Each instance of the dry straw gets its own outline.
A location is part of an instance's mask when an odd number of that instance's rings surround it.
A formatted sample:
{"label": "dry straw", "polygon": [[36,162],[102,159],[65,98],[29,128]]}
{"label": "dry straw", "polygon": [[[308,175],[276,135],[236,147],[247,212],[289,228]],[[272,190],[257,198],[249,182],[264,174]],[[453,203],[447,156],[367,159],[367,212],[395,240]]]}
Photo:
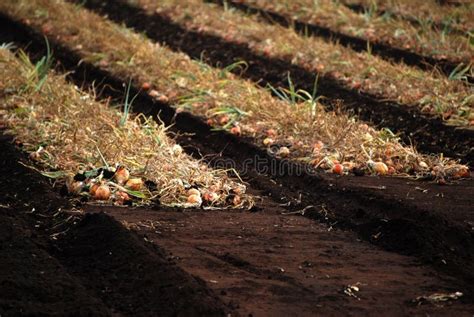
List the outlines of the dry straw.
{"label": "dry straw", "polygon": [[[212,201],[207,202],[207,206],[239,208],[252,205],[252,198],[245,194],[245,186],[232,180],[226,171],[208,168],[205,164],[188,156],[168,135],[164,125],[144,116],[129,117],[117,108],[112,108],[107,104],[95,102],[93,95],[83,93],[73,86],[66,83],[64,78],[51,72],[41,73],[41,63],[32,64],[25,55],[20,52],[20,60],[15,58],[11,52],[4,48],[0,50],[0,93],[2,101],[2,120],[7,126],[9,131],[39,165],[44,175],[66,181],[79,172],[89,172],[105,166],[114,167],[118,165],[126,167],[134,177],[154,182],[156,189],[150,189],[144,186],[138,193],[131,191],[128,192],[141,198],[137,203],[146,203],[158,197],[161,204],[185,207],[199,207],[198,203],[189,201],[189,189],[195,188],[204,196],[208,193],[215,193]],[[125,187],[112,180],[103,182],[116,193]]]}
{"label": "dry straw", "polygon": [[[212,68],[183,54],[173,52],[164,46],[152,43],[144,35],[135,33],[84,9],[62,1],[48,0],[8,0],[0,2],[0,8],[5,12],[24,20],[33,27],[44,32],[64,45],[75,49],[84,60],[103,68],[120,78],[133,78],[134,82],[151,88],[150,94],[162,100],[167,100],[181,111],[188,111],[201,116],[218,129],[225,129],[237,134],[254,138],[256,142],[273,150],[275,154],[331,171],[335,164],[343,164],[346,172],[360,170],[373,174],[387,174],[418,177],[430,175],[443,182],[447,178],[457,178],[468,174],[467,167],[441,155],[425,155],[418,153],[414,147],[401,144],[398,137],[386,129],[377,130],[345,114],[338,112],[326,112],[318,102],[318,98],[310,92],[300,91],[295,88],[285,91],[273,87],[282,96],[281,100],[273,97],[269,91],[257,87],[254,83],[240,79],[227,71],[233,67],[242,66],[240,62],[224,70]],[[47,16],[38,15],[38,12],[47,12]]]}

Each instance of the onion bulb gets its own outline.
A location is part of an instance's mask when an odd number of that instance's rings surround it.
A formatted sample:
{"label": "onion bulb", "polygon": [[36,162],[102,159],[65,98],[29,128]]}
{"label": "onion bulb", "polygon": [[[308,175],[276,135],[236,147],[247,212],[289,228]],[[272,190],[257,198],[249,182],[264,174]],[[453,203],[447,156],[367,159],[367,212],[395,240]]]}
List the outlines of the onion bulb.
{"label": "onion bulb", "polygon": [[236,206],[240,204],[241,204],[241,197],[237,195],[235,197],[234,195],[233,201],[233,205]]}
{"label": "onion bulb", "polygon": [[187,193],[190,197],[190,195],[194,195],[201,196],[201,194],[199,190],[195,188],[192,188],[188,190]]}
{"label": "onion bulb", "polygon": [[272,137],[272,138],[276,137],[277,133],[277,131],[276,130],[271,128],[272,129],[268,129],[266,132],[266,133],[268,137]]}
{"label": "onion bulb", "polygon": [[193,194],[188,196],[187,201],[189,204],[198,205],[200,206],[202,204],[202,200],[200,196],[201,195],[197,195]]}
{"label": "onion bulb", "polygon": [[231,128],[230,132],[235,135],[239,136],[241,133],[241,128],[239,126],[235,126]]}
{"label": "onion bulb", "polygon": [[130,200],[130,196],[125,192],[121,191],[119,191],[115,194],[116,198],[116,201],[121,204],[123,204],[128,201]]}
{"label": "onion bulb", "polygon": [[336,165],[335,163],[332,169],[332,172],[335,174],[342,175],[344,172],[344,168],[342,164],[337,163]]}
{"label": "onion bulb", "polygon": [[143,181],[139,178],[132,178],[127,181],[125,186],[131,190],[137,191],[141,189],[143,185]]}
{"label": "onion bulb", "polygon": [[218,200],[219,199],[219,195],[217,193],[213,192],[208,192],[203,195],[203,199],[208,202],[214,202]]}
{"label": "onion bulb", "polygon": [[118,184],[122,185],[127,182],[130,176],[130,174],[128,170],[125,167],[121,166],[119,166],[115,174],[115,179],[116,179]]}
{"label": "onion bulb", "polygon": [[68,192],[72,194],[79,194],[82,190],[84,187],[84,182],[80,181],[74,181],[68,184]]}
{"label": "onion bulb", "polygon": [[281,157],[285,157],[289,156],[290,152],[289,148],[284,146],[282,147],[278,150],[277,155],[279,155]]}
{"label": "onion bulb", "polygon": [[145,82],[143,83],[141,88],[144,90],[149,90],[151,88],[151,84],[149,82]]}
{"label": "onion bulb", "polygon": [[100,185],[96,183],[95,183],[91,185],[89,191],[89,193],[93,196],[94,196],[97,190],[97,189]]}
{"label": "onion bulb", "polygon": [[382,162],[374,162],[372,165],[373,170],[378,174],[380,175],[384,175],[388,173],[388,168],[386,164]]}
{"label": "onion bulb", "polygon": [[172,149],[172,153],[176,156],[178,156],[182,154],[183,153],[183,149],[182,148],[179,144],[174,144],[176,145],[173,145]]}
{"label": "onion bulb", "polygon": [[111,192],[109,186],[105,184],[98,186],[97,189],[96,189],[93,197],[97,200],[107,200],[110,198]]}
{"label": "onion bulb", "polygon": [[274,142],[274,140],[270,138],[266,138],[263,140],[263,144],[266,146],[269,146],[273,144]]}

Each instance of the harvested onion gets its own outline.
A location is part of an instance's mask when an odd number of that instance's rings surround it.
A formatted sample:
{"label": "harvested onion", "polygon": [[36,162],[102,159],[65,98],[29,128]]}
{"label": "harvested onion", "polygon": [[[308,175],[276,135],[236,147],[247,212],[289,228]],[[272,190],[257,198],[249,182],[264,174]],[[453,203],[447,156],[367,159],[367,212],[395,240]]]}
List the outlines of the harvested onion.
{"label": "harvested onion", "polygon": [[217,193],[213,192],[208,192],[203,195],[203,199],[206,201],[210,202],[214,202],[218,200],[219,199],[219,195]]}
{"label": "harvested onion", "polygon": [[139,178],[130,178],[126,183],[126,187],[132,190],[136,191],[141,189],[143,185],[143,181]]}
{"label": "harvested onion", "polygon": [[187,193],[189,195],[195,195],[200,196],[201,194],[199,190],[195,188],[192,188],[188,190]]}
{"label": "harvested onion", "polygon": [[285,157],[289,156],[290,152],[289,148],[284,146],[282,147],[278,150],[277,155],[279,155],[281,157]]}
{"label": "harvested onion", "polygon": [[377,174],[382,175],[386,175],[388,172],[388,168],[386,164],[382,162],[375,162],[372,164],[372,168]]}
{"label": "harvested onion", "polygon": [[201,195],[196,195],[192,194],[194,195],[189,195],[187,199],[187,202],[194,205],[200,205],[202,204],[202,200],[200,196]]}
{"label": "harvested onion", "polygon": [[274,142],[274,140],[270,138],[266,138],[263,140],[263,144],[266,146],[269,146],[273,144]]}
{"label": "harvested onion", "polygon": [[121,204],[123,204],[131,199],[130,198],[130,197],[126,192],[120,191],[115,194],[116,198],[116,201]]}
{"label": "harvested onion", "polygon": [[344,172],[344,168],[342,164],[337,163],[336,165],[335,163],[332,169],[332,172],[335,174],[342,175]]}
{"label": "harvested onion", "polygon": [[105,184],[103,184],[99,186],[98,187],[95,191],[94,195],[94,199],[99,200],[107,200],[110,198],[111,192],[109,186]]}
{"label": "harvested onion", "polygon": [[68,192],[72,194],[79,194],[82,190],[84,187],[84,182],[80,181],[74,181],[68,184]]}
{"label": "harvested onion", "polygon": [[130,176],[130,174],[128,170],[125,167],[121,166],[119,166],[115,174],[115,178],[117,181],[117,183],[121,185],[127,182]]}
{"label": "harvested onion", "polygon": [[149,82],[145,82],[143,83],[141,88],[144,90],[149,90],[151,88],[151,84]]}
{"label": "harvested onion", "polygon": [[241,133],[241,128],[239,126],[235,126],[231,128],[230,132],[235,135],[239,136]]}

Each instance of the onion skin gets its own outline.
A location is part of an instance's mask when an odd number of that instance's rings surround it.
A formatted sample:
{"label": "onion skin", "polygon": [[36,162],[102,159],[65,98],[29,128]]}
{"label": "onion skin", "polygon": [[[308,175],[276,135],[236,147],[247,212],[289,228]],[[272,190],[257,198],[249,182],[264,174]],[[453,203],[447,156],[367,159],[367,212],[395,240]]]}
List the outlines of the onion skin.
{"label": "onion skin", "polygon": [[131,190],[137,191],[141,189],[143,186],[143,181],[139,178],[132,178],[127,181],[125,186]]}
{"label": "onion skin", "polygon": [[187,191],[188,196],[194,195],[201,196],[201,194],[199,190],[195,188],[192,188]]}
{"label": "onion skin", "polygon": [[382,162],[375,162],[374,164],[373,162],[373,167],[372,167],[375,172],[379,175],[386,175],[388,172],[388,168],[386,164]]}
{"label": "onion skin", "polygon": [[124,167],[119,167],[116,172],[115,175],[115,179],[116,179],[118,184],[122,185],[128,181],[130,176],[130,174],[128,170]]}
{"label": "onion skin", "polygon": [[92,185],[91,186],[89,190],[89,193],[93,196],[95,196],[95,194],[99,186],[99,184],[95,183]]}
{"label": "onion skin", "polygon": [[103,185],[98,186],[98,187],[95,192],[94,197],[94,199],[98,200],[102,200],[105,201],[110,199],[111,193],[110,189],[108,185],[103,184]]}
{"label": "onion skin", "polygon": [[202,200],[200,196],[196,195],[190,195],[189,197],[188,195],[187,202],[194,205],[200,205],[202,204]]}
{"label": "onion skin", "polygon": [[236,126],[232,127],[230,131],[232,135],[233,134],[238,136],[241,135],[241,128],[239,126]]}
{"label": "onion skin", "polygon": [[263,140],[263,144],[266,146],[269,146],[273,144],[274,142],[274,140],[270,138],[266,138]]}
{"label": "onion skin", "polygon": [[290,155],[290,151],[288,147],[283,146],[283,147],[280,148],[277,154],[281,157],[286,157]]}
{"label": "onion skin", "polygon": [[208,192],[203,195],[203,199],[208,202],[214,202],[218,200],[219,199],[219,195],[217,193],[213,192]]}
{"label": "onion skin", "polygon": [[333,166],[332,171],[334,174],[343,175],[344,171],[344,169],[343,165],[338,163]]}

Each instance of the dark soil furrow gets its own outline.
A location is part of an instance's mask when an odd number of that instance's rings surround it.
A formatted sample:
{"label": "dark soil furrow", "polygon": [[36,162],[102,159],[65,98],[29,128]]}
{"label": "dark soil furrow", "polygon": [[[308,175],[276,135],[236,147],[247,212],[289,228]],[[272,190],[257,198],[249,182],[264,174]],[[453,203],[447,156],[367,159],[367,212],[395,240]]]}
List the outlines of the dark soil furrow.
{"label": "dark soil furrow", "polygon": [[[35,226],[42,228],[51,220],[37,215],[46,214],[50,215],[60,209],[68,206],[67,202],[56,198],[54,193],[50,190],[44,190],[51,186],[40,176],[17,162],[23,158],[14,147],[12,139],[3,135],[4,130],[0,130],[0,172],[3,176],[0,186],[0,316],[109,316],[110,312],[104,303],[90,294],[84,286],[73,276],[54,258],[49,255],[47,251],[48,240],[38,235]],[[32,196],[36,198],[33,202]]]}
{"label": "dark soil furrow", "polygon": [[[296,20],[290,17],[242,3],[233,1],[213,0],[204,0],[221,5],[225,2],[229,5],[244,12],[252,14],[259,14],[262,19],[269,23],[276,23],[286,27],[291,27],[301,33],[337,41],[341,44],[359,52],[363,52],[367,51],[367,42],[371,44],[372,53],[386,59],[404,63],[411,66],[415,66],[421,69],[431,71],[435,66],[448,76],[455,70],[459,63],[443,59],[439,59],[392,46],[379,42],[371,41],[335,31],[323,26]],[[474,78],[468,76],[468,82],[474,82]]]}
{"label": "dark soil furrow", "polygon": [[109,216],[101,214],[87,216],[82,220],[76,216],[76,220],[59,227],[57,223],[67,217],[57,211],[67,211],[72,206],[54,190],[46,178],[20,164],[20,160],[27,161],[14,145],[10,137],[2,135],[0,139],[0,173],[12,181],[0,183],[0,226],[0,315],[5,316],[203,316],[224,316],[228,310],[204,283],[181,270],[157,247],[151,245],[127,230]]}
{"label": "dark soil furrow", "polygon": [[[366,177],[356,178],[352,177],[338,178],[323,173],[309,174],[296,164],[276,159],[250,142],[223,132],[213,131],[199,118],[185,112],[176,114],[169,105],[157,103],[144,93],[140,93],[135,102],[134,111],[150,115],[160,113],[161,118],[166,124],[174,123],[172,131],[193,133],[192,136],[181,137],[179,141],[191,152],[213,155],[220,153],[219,160],[210,160],[210,165],[221,164],[223,159],[228,159],[238,171],[246,162],[247,173],[243,175],[254,188],[273,198],[277,202],[285,204],[291,212],[301,210],[309,205],[314,206],[306,209],[305,215],[344,227],[353,229],[366,239],[387,249],[416,256],[450,274],[464,278],[467,283],[474,280],[473,270],[474,238],[472,232],[472,190],[474,184],[472,180],[456,185],[443,187],[424,182],[410,182],[404,179]],[[91,65],[83,62],[77,66],[80,59],[76,53],[58,45],[51,39],[55,57],[62,61],[67,70],[77,70],[69,76],[78,83],[101,83],[102,97],[121,97],[124,79],[118,79]],[[30,52],[41,53],[43,42],[41,36],[18,24],[13,40],[25,44],[33,41],[29,48]],[[267,176],[259,175],[257,167],[263,164],[267,169],[266,174],[276,179],[280,184]],[[397,239],[398,234],[407,235],[410,239]],[[132,89],[131,94],[139,93],[137,89]]]}
{"label": "dark soil furrow", "polygon": [[54,245],[58,251],[53,253],[59,260],[73,275],[78,276],[85,285],[96,293],[106,303],[124,315],[135,315],[148,316],[152,315],[173,316],[224,316],[226,310],[224,306],[212,292],[208,290],[203,282],[190,276],[177,267],[174,263],[166,259],[166,255],[152,244],[148,244],[141,238],[134,235],[109,216],[103,214],[85,215],[83,220]]}
{"label": "dark soil furrow", "polygon": [[[412,258],[380,250],[367,243],[358,241],[353,232],[333,230],[302,217],[280,214],[285,210],[266,199],[265,209],[258,213],[234,211],[180,212],[155,212],[144,209],[126,210],[109,207],[86,207],[87,212],[102,211],[127,224],[150,241],[164,247],[181,267],[190,273],[201,277],[227,303],[243,316],[289,316],[390,315],[434,315],[468,311],[472,304],[466,298],[464,303],[452,302],[449,306],[417,305],[413,300],[421,294],[436,292],[461,290],[454,280],[441,276],[430,268],[422,265]],[[358,286],[361,290],[355,294],[359,299],[348,296],[343,291],[348,284]]]}
{"label": "dark soil furrow", "polygon": [[[316,74],[298,66],[294,65],[290,61],[264,57],[255,53],[244,44],[228,42],[219,37],[186,29],[157,14],[150,16],[140,8],[118,1],[88,0],[83,3],[88,8],[107,15],[110,19],[146,33],[148,37],[158,42],[164,42],[172,49],[184,52],[195,59],[201,59],[214,66],[220,67],[243,60],[249,63],[249,69],[243,73],[236,69],[239,75],[257,82],[264,87],[268,84],[285,87],[288,85],[287,79],[289,73],[295,85],[307,91],[312,91]],[[326,77],[320,77],[318,83],[318,91],[328,99],[324,103],[330,110],[341,99],[345,109],[355,113],[363,120],[372,122],[379,127],[386,127],[399,134],[407,144],[414,143],[419,150],[428,153],[438,153],[442,152],[449,156],[462,159],[467,164],[474,165],[474,130],[463,129],[445,125],[441,119],[426,116],[420,113],[416,107],[411,107],[391,102],[380,101],[383,97],[377,97],[346,89],[334,79]]]}

